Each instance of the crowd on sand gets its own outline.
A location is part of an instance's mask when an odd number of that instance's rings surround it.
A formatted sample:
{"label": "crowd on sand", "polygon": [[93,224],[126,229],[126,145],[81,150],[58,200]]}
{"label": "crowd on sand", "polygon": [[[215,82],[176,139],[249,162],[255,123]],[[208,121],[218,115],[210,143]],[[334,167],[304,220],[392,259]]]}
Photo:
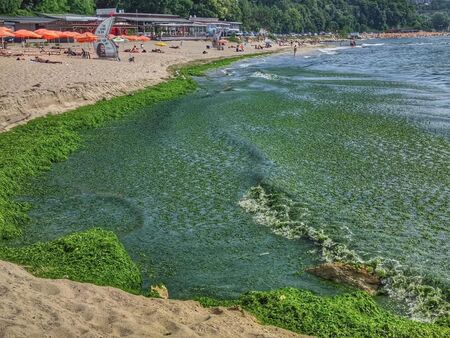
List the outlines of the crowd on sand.
{"label": "crowd on sand", "polygon": [[[15,57],[17,61],[21,61],[26,60],[26,57],[31,57],[30,61],[41,63],[63,63],[60,61],[55,61],[44,56],[58,56],[79,57],[85,59],[95,58],[95,54],[91,50],[91,43],[88,44],[78,43],[75,40],[63,43],[27,43],[23,42],[10,45],[5,39],[0,46],[0,57]],[[222,39],[218,41],[205,40],[202,53],[204,55],[213,50],[224,51],[225,49],[237,52],[244,52],[247,50],[260,50],[269,49],[276,45],[280,47],[285,46],[284,44],[279,42],[275,43],[262,37],[257,39],[236,39],[232,42],[226,39]],[[115,58],[116,61],[122,61],[120,54],[129,54],[126,60],[133,63],[136,59],[134,54],[149,53],[165,53],[165,48],[160,47],[167,47],[170,49],[181,49],[183,45],[183,41],[179,41],[168,44],[163,42],[155,42],[151,48],[143,43],[131,45],[127,43],[120,44],[115,42],[115,46],[119,52],[119,57]]]}

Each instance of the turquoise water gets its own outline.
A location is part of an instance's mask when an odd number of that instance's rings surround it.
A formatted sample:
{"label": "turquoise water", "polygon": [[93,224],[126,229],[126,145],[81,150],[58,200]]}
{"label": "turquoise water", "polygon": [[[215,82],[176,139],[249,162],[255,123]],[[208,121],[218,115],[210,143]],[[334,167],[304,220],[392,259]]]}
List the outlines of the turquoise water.
{"label": "turquoise water", "polygon": [[368,260],[378,257],[397,264],[412,276],[422,276],[426,283],[446,288],[450,286],[449,239],[450,199],[449,140],[450,102],[448,94],[450,88],[449,39],[370,42],[361,48],[337,48],[318,51],[306,56],[279,55],[244,61],[198,79],[199,89],[191,95],[143,110],[136,115],[85,134],[86,144],[65,162],[56,164],[32,184],[29,195],[22,197],[34,205],[23,243],[47,240],[94,226],[100,226],[115,231],[131,256],[142,268],[145,286],[163,281],[175,299],[204,295],[234,297],[243,291],[291,286],[309,289],[324,295],[346,291],[303,272],[306,268],[326,259],[311,239],[289,239],[278,235],[239,204],[250,189],[260,185],[288,200],[290,216],[316,230],[321,230],[335,242],[354,250],[361,259]]}

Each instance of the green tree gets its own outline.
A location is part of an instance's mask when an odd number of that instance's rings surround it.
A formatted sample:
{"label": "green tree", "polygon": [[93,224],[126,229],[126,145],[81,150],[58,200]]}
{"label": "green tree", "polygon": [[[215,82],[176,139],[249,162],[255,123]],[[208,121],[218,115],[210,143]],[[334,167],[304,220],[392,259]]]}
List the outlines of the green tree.
{"label": "green tree", "polygon": [[95,5],[93,0],[71,0],[69,3],[70,11],[71,13],[82,14],[93,14],[94,12]]}
{"label": "green tree", "polygon": [[38,12],[49,13],[66,13],[68,12],[70,8],[68,5],[67,0],[44,0],[38,4],[36,9]]}
{"label": "green tree", "polygon": [[22,1],[23,0],[0,0],[0,14],[11,14],[16,12],[20,8]]}
{"label": "green tree", "polygon": [[436,12],[436,13],[432,15],[431,20],[432,27],[437,30],[447,30],[450,24],[450,19],[447,13],[440,12]]}

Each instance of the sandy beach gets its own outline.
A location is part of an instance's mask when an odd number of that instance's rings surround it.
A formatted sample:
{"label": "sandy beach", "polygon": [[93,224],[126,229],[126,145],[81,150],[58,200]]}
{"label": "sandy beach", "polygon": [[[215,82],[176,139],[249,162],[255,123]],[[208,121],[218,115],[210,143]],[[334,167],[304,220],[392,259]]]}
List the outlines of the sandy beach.
{"label": "sandy beach", "polygon": [[[140,43],[130,42],[120,45],[120,51],[121,62],[96,59],[94,51],[90,46],[91,59],[84,59],[79,56],[71,57],[64,55],[48,55],[39,52],[37,48],[27,50],[24,56],[0,57],[0,132],[39,116],[59,113],[73,109],[82,105],[93,103],[101,99],[125,94],[160,82],[169,77],[168,66],[185,63],[197,60],[203,60],[262,52],[248,44],[243,52],[237,53],[230,42],[222,51],[214,49],[206,49],[206,45],[212,44],[208,41],[184,41],[180,47],[180,41],[169,42],[167,47],[160,47],[156,46],[154,41],[144,43],[144,48],[148,53],[127,53],[123,51],[136,45],[140,48]],[[60,64],[50,64],[31,62],[35,55],[48,60],[63,62]],[[263,50],[268,52],[291,48],[274,46]],[[8,48],[13,53],[19,53],[24,52],[20,46]],[[88,44],[74,46],[74,50],[81,51],[81,47],[88,48]],[[164,53],[154,53],[150,51],[159,47]],[[134,57],[134,62],[128,62],[129,57]],[[179,46],[178,50],[168,46]]]}
{"label": "sandy beach", "polygon": [[108,287],[102,287],[65,280],[51,280],[36,278],[17,265],[0,261],[0,279],[2,283],[0,290],[2,301],[0,305],[0,337],[160,337],[166,336],[179,337],[301,337],[293,333],[279,328],[259,324],[252,316],[237,308],[203,308],[199,303],[192,301],[185,301],[154,299],[129,294],[120,290]]}

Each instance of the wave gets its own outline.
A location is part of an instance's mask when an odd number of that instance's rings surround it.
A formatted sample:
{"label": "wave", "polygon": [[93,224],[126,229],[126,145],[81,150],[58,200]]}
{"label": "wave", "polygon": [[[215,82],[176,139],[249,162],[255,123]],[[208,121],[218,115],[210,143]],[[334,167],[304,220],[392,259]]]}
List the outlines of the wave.
{"label": "wave", "polygon": [[336,49],[332,48],[334,49],[329,48],[331,49],[318,49],[318,51],[324,54],[329,55],[335,55],[337,54]]}
{"label": "wave", "polygon": [[260,185],[251,188],[242,198],[239,204],[244,210],[253,215],[255,222],[268,227],[276,234],[290,239],[308,238],[319,248],[321,259],[327,262],[339,262],[358,265],[362,264],[372,269],[382,279],[382,290],[391,298],[406,305],[408,316],[412,319],[424,322],[431,322],[450,315],[450,304],[446,301],[446,296],[440,288],[426,285],[422,276],[415,275],[402,266],[398,261],[381,257],[376,257],[369,260],[365,260],[344,244],[336,242],[321,229],[316,229],[303,221],[308,213],[308,209],[292,199],[282,192],[275,191],[270,187]]}
{"label": "wave", "polygon": [[257,71],[257,72],[252,73],[250,76],[256,78],[261,78],[269,80],[274,80],[278,78],[278,76],[273,74],[265,73]]}
{"label": "wave", "polygon": [[379,46],[383,46],[386,44],[384,43],[374,43],[372,44],[368,43],[364,43],[360,46],[365,47],[372,47]]}

